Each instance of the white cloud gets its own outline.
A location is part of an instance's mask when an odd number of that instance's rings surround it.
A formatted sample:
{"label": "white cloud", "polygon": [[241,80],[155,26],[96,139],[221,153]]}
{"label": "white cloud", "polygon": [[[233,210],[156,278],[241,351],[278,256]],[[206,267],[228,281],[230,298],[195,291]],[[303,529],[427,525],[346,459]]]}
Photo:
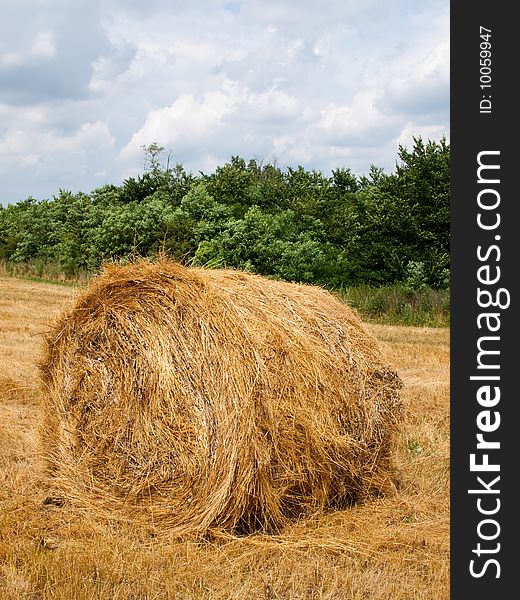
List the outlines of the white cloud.
{"label": "white cloud", "polygon": [[0,66],[9,67],[14,67],[22,65],[28,62],[51,59],[55,56],[56,52],[55,40],[52,32],[44,31],[36,34],[30,45],[28,47],[18,51],[10,51],[0,54]]}
{"label": "white cloud", "polygon": [[395,118],[378,110],[376,102],[376,92],[367,90],[357,94],[349,105],[343,106],[335,106],[322,112],[321,118],[313,129],[313,139],[324,145],[340,146],[344,147],[351,146],[374,146],[385,136],[391,135],[396,130],[397,122]]}
{"label": "white cloud", "polygon": [[[107,156],[114,152],[114,140],[105,124],[101,122],[85,123],[70,135],[63,135],[56,131],[41,129],[36,120],[33,127],[29,127],[26,121],[24,128],[12,128],[0,139],[0,173],[4,182],[14,177],[13,187],[19,184],[21,178],[26,187],[26,192],[23,197],[31,195],[37,198],[45,198],[57,193],[60,188],[88,191],[100,181],[94,181],[97,171],[103,168]],[[8,196],[6,200],[16,201]],[[32,183],[27,187],[27,181]]]}
{"label": "white cloud", "polygon": [[428,53],[415,63],[410,64],[408,69],[386,83],[381,105],[382,107],[404,113],[427,113],[445,110],[447,92],[449,88],[449,75],[450,51],[448,42],[443,40],[432,48]]}
{"label": "white cloud", "polygon": [[0,167],[3,174],[2,203],[32,195],[39,197],[66,186],[88,190],[105,180],[116,183],[142,169],[142,146],[155,142],[173,151],[174,159],[192,170],[208,172],[232,156],[276,158],[281,166],[298,164],[327,171],[345,165],[360,174],[368,171],[370,163],[393,169],[399,143],[418,135],[435,138],[449,134],[449,3],[445,0],[426,0],[419,5],[401,0],[325,0],[321,3],[304,0],[296,6],[287,0],[242,1],[214,0],[188,4],[175,0],[152,0],[144,4],[135,0],[79,0],[71,4],[60,0],[8,1],[0,25]]}
{"label": "white cloud", "polygon": [[141,151],[142,146],[155,142],[174,151],[194,156],[199,152],[207,166],[209,156],[216,157],[213,148],[221,149],[220,155],[225,160],[229,158],[230,153],[247,152],[247,146],[258,142],[259,137],[264,138],[269,146],[274,136],[273,130],[279,130],[277,124],[283,121],[285,126],[290,127],[294,121],[300,121],[307,113],[300,105],[298,100],[283,91],[270,89],[262,93],[255,92],[234,82],[225,80],[222,85],[221,89],[208,92],[200,98],[196,98],[191,94],[183,94],[169,106],[150,111],[143,126],[132,137],[130,141],[121,151],[121,158],[126,161],[135,159]]}
{"label": "white cloud", "polygon": [[39,32],[36,37],[30,51],[30,55],[35,57],[47,59],[56,56],[56,49],[55,40],[52,32]]}
{"label": "white cloud", "polygon": [[122,158],[134,157],[139,153],[142,146],[156,142],[164,146],[172,146],[181,145],[185,147],[189,147],[203,143],[206,138],[211,137],[222,122],[225,115],[231,112],[236,101],[232,92],[215,91],[206,93],[201,99],[196,99],[192,94],[183,94],[169,106],[153,110],[148,114],[142,128],[133,135],[129,143],[122,149],[121,154]]}
{"label": "white cloud", "polygon": [[410,148],[413,144],[413,138],[421,137],[425,140],[430,139],[435,140],[439,140],[444,136],[449,142],[449,131],[444,123],[426,125],[415,122],[407,122],[397,138],[397,144],[403,145]]}

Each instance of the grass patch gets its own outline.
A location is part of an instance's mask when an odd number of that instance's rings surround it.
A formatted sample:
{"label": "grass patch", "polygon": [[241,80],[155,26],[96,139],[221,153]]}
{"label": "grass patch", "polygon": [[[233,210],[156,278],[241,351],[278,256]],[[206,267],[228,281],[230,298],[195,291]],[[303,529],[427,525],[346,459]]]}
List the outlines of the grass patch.
{"label": "grass patch", "polygon": [[59,264],[46,262],[36,258],[33,262],[15,262],[3,260],[0,261],[0,275],[14,277],[42,283],[46,283],[50,282],[62,285],[69,286],[80,284],[85,284],[93,274],[83,270],[79,270],[77,274],[69,276],[64,273],[63,268]]}
{"label": "grass patch", "polygon": [[450,290],[436,290],[424,287],[418,290],[407,290],[399,284],[376,287],[361,285],[344,289],[338,294],[352,306],[357,309],[365,320],[381,324],[438,327],[450,327]]}

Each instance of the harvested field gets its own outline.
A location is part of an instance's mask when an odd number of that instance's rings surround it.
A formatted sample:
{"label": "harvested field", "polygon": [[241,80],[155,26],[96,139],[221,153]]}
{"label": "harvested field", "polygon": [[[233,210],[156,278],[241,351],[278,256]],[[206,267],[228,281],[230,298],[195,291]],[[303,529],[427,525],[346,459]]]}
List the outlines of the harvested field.
{"label": "harvested field", "polygon": [[93,519],[90,512],[52,497],[40,476],[43,466],[38,457],[38,432],[42,419],[35,363],[42,334],[75,291],[67,287],[0,278],[0,422],[0,598],[88,599],[95,598],[133,599],[202,598],[292,598],[384,599],[388,598],[449,599],[449,331],[381,326],[367,326],[381,345],[385,363],[394,366],[403,381],[404,420],[396,442],[395,463],[399,485],[395,495],[368,498],[350,508],[308,516],[286,526],[275,535],[256,534],[209,541],[202,539],[164,539],[142,524]]}

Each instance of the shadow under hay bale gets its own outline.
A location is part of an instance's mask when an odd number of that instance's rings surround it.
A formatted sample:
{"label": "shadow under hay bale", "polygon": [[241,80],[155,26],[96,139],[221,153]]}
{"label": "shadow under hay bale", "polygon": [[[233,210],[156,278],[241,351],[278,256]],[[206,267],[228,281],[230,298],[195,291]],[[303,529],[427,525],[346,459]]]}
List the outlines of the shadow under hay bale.
{"label": "shadow under hay bale", "polygon": [[368,334],[356,313],[329,293],[317,287],[274,281],[241,272],[188,268],[169,261],[141,262],[122,267],[110,266],[94,280],[69,311],[62,315],[46,338],[44,355],[40,364],[44,417],[41,433],[42,446],[53,487],[61,494],[91,509],[123,518],[143,516],[173,533],[203,533],[213,530],[241,531],[278,530],[295,517],[359,500],[388,486],[393,439],[402,414],[398,391],[402,384],[398,376],[383,363],[376,341]]}

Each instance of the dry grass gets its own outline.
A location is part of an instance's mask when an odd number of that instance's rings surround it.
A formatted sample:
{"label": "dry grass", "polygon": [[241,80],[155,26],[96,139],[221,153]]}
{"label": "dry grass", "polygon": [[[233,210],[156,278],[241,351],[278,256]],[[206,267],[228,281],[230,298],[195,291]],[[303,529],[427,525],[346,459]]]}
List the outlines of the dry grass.
{"label": "dry grass", "polygon": [[41,363],[43,408],[42,439],[52,487],[59,494],[97,513],[135,521],[138,516],[157,526],[157,533],[215,535],[225,532],[279,532],[292,520],[333,507],[345,506],[391,488],[391,452],[403,411],[397,391],[403,386],[396,373],[383,362],[377,345],[353,310],[327,292],[316,287],[286,283],[236,271],[189,268],[167,260],[155,262],[141,261],[124,266],[109,265],[88,287],[70,310],[66,311],[46,337],[45,354]]}
{"label": "dry grass", "polygon": [[371,499],[352,508],[304,519],[289,526],[276,536],[254,535],[209,541],[184,539],[169,540],[153,536],[147,527],[91,519],[90,514],[71,505],[56,505],[40,479],[41,465],[36,453],[39,418],[36,363],[41,334],[75,290],[66,288],[5,278],[0,279],[0,448],[0,599],[5,600],[33,599],[80,600],[94,599],[159,600],[182,598],[227,599],[387,599],[448,600],[449,594],[449,330],[377,326],[368,326],[371,333],[380,341],[386,361],[396,367],[405,385],[401,393],[405,408],[404,423],[397,445],[396,462],[400,483],[397,495]]}

